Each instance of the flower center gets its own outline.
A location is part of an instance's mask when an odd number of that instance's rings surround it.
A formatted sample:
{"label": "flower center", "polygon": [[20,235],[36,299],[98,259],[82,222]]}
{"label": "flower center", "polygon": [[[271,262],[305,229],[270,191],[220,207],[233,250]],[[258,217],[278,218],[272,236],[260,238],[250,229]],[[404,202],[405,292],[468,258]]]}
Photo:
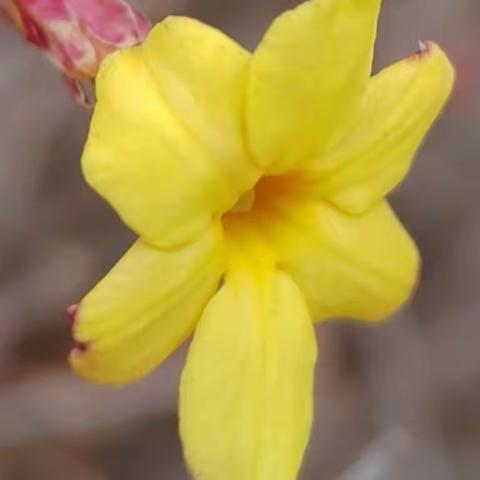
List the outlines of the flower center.
{"label": "flower center", "polygon": [[226,232],[231,231],[234,226],[234,230],[242,229],[255,230],[260,234],[271,226],[275,219],[285,207],[285,203],[290,203],[294,198],[291,193],[292,183],[292,178],[288,175],[280,176],[265,176],[260,179],[253,188],[241,195],[235,205],[227,212],[222,217],[222,222]]}
{"label": "flower center", "polygon": [[236,213],[244,213],[250,211],[254,203],[255,199],[255,191],[252,189],[243,194],[238,200],[237,202],[229,212]]}

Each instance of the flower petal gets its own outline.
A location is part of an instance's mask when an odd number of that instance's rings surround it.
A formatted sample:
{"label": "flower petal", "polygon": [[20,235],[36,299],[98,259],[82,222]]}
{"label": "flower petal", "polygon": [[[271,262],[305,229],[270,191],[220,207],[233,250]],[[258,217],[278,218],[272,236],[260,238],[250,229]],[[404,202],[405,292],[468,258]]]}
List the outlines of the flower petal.
{"label": "flower petal", "polygon": [[79,305],[74,326],[74,337],[80,347],[73,350],[70,356],[71,365],[81,376],[95,383],[114,384],[121,385],[143,376],[162,362],[192,331],[204,307],[215,291],[224,265],[224,250],[219,231],[212,229],[197,242],[177,250],[161,251],[138,240],[108,275],[89,293]]}
{"label": "flower petal", "polygon": [[372,78],[367,89],[363,106],[357,126],[332,155],[319,161],[315,172],[310,172],[310,181],[316,182],[314,187],[322,197],[327,198],[345,211],[356,213],[364,211],[388,193],[403,179],[409,168],[415,153],[429,128],[440,112],[452,90],[454,71],[448,59],[439,47],[431,43],[422,46],[422,50],[415,55],[387,68]]}
{"label": "flower petal", "polygon": [[[170,19],[155,27],[143,47],[126,49],[110,55],[102,65],[97,81],[98,101],[83,158],[83,168],[87,181],[112,204],[126,223],[149,243],[168,248],[193,240],[210,224],[212,218],[234,205],[240,195],[254,184],[258,176],[257,170],[244,154],[241,139],[240,113],[249,58],[243,50],[218,32],[197,22],[177,19]],[[221,95],[213,95],[213,86],[221,84]]]}
{"label": "flower petal", "polygon": [[247,110],[248,133],[252,151],[260,163],[269,167],[270,172],[275,173],[287,170],[299,162],[310,160],[322,153],[345,132],[349,119],[356,110],[370,75],[377,21],[381,0],[311,0],[282,15],[275,21],[258,48],[252,60]]}
{"label": "flower petal", "polygon": [[207,480],[293,480],[296,476],[309,435],[312,414],[313,372],[316,355],[316,344],[312,324],[304,301],[298,288],[286,274],[278,272],[261,279],[246,272],[228,277],[224,285],[207,307],[196,331],[182,378],[180,392],[180,429],[187,460],[196,478]]}
{"label": "flower petal", "polygon": [[265,179],[256,191],[258,205],[255,221],[265,240],[275,250],[279,267],[291,275],[306,297],[312,316],[316,321],[336,317],[349,317],[370,321],[379,321],[386,318],[403,304],[411,294],[416,282],[419,263],[419,257],[415,245],[386,202],[378,204],[362,215],[352,216],[341,211],[327,202],[301,198],[288,179],[283,186],[281,178]]}
{"label": "flower petal", "polygon": [[[240,167],[245,166],[248,159],[243,139],[244,103],[250,59],[250,54],[232,40],[219,31],[196,20],[185,17],[169,17],[155,27],[144,44],[143,49],[147,63],[168,105],[195,136],[215,157],[217,161],[234,162]],[[233,168],[227,163],[226,168]]]}

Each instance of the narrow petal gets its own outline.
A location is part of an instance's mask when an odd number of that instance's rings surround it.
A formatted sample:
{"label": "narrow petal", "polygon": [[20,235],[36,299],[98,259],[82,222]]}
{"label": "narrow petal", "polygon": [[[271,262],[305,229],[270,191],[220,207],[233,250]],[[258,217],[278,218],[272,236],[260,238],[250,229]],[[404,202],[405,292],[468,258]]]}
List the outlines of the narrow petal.
{"label": "narrow petal", "polygon": [[246,273],[227,277],[226,283],[209,304],[197,328],[182,377],[180,393],[180,429],[187,460],[195,477],[204,480],[295,480],[309,435],[312,414],[313,372],[316,355],[316,344],[311,320],[299,289],[286,274],[278,272],[262,279]]}
{"label": "narrow petal", "polygon": [[[257,170],[244,154],[241,137],[240,113],[249,59],[248,54],[219,32],[197,22],[179,19],[169,19],[155,27],[142,47],[126,49],[110,55],[102,65],[97,81],[97,104],[82,162],[87,182],[112,204],[126,223],[149,243],[168,248],[193,240],[210,224],[211,219],[234,205],[241,193],[249,189],[259,176]],[[214,87],[219,84],[217,95],[213,95]]]}
{"label": "narrow petal", "polygon": [[356,110],[370,75],[377,19],[381,0],[311,0],[280,16],[273,24],[256,51],[252,60],[247,109],[247,126],[251,148],[258,161],[274,173],[287,170],[299,162],[311,160],[322,153],[344,133],[349,119]]}
{"label": "narrow petal", "polygon": [[356,213],[364,211],[392,190],[404,177],[409,169],[414,155],[427,132],[445,104],[452,89],[454,74],[451,64],[440,48],[433,43],[422,45],[422,50],[415,55],[385,69],[371,79],[364,100],[363,108],[357,126],[332,155],[319,161],[316,170],[310,178],[319,194],[327,198],[345,211]]}
{"label": "narrow petal", "polygon": [[177,250],[162,251],[148,245],[140,240],[136,242],[115,267],[81,302],[75,316],[74,337],[79,345],[70,355],[71,365],[81,376],[95,383],[122,385],[143,376],[158,365],[192,332],[204,307],[217,288],[224,262],[222,241],[218,230],[212,230],[195,243]]}
{"label": "narrow petal", "polygon": [[278,266],[289,273],[305,295],[314,320],[322,320],[334,317],[348,317],[369,321],[379,321],[385,319],[402,305],[409,298],[416,283],[419,264],[418,252],[412,240],[393,213],[387,203],[379,203],[366,213],[356,216],[348,215],[325,201],[314,201],[299,197],[297,192],[288,190],[292,186],[288,180],[283,187],[280,179],[271,178],[264,181],[257,189],[257,211],[255,221],[265,240],[276,252]]}

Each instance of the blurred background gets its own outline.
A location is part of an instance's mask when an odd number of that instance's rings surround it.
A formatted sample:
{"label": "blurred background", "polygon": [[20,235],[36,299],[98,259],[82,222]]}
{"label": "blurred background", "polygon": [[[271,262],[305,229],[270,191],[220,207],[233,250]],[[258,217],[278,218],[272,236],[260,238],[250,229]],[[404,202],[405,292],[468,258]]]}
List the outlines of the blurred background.
{"label": "blurred background", "polygon": [[[177,435],[177,384],[185,353],[184,347],[151,376],[128,388],[114,389],[89,386],[71,374],[65,361],[70,345],[65,308],[80,299],[107,271],[134,239],[112,211],[82,181],[78,163],[91,115],[72,104],[58,73],[43,56],[26,44],[5,20],[0,22],[0,480],[188,480]],[[421,285],[412,304],[387,323],[373,328],[351,322],[334,322],[318,327],[319,359],[316,376],[315,424],[300,480],[478,480],[480,476],[480,42],[480,2],[476,0],[385,0],[377,45],[376,70],[416,50],[418,39],[436,39],[449,54],[458,68],[457,89],[448,108],[428,138],[406,183],[392,198],[396,210],[421,247],[424,261]],[[139,0],[135,3],[155,22],[170,14],[187,14],[218,26],[252,49],[274,16],[297,2],[286,0]]]}

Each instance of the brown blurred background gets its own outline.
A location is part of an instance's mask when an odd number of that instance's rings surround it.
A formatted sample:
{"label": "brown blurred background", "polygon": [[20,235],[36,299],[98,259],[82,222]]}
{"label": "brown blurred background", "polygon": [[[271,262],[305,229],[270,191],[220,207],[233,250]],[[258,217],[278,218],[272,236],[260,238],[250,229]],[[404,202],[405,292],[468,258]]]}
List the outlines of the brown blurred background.
{"label": "brown blurred background", "polygon": [[[419,39],[437,40],[456,62],[458,77],[456,94],[427,141],[408,180],[393,198],[395,208],[420,245],[424,261],[422,281],[413,304],[386,324],[373,328],[349,322],[333,322],[318,328],[319,354],[316,384],[315,425],[300,480],[479,480],[480,472],[480,144],[480,0],[385,0],[377,46],[376,69],[415,50]],[[150,377],[130,387],[118,390],[87,385],[70,373],[65,360],[70,344],[64,309],[82,297],[120,256],[133,238],[111,210],[81,181],[79,159],[90,115],[72,104],[55,69],[3,21],[0,27],[0,344],[0,480],[187,480],[176,431],[176,388],[186,349],[180,351]],[[189,14],[220,27],[252,49],[275,14],[296,4],[288,0],[140,0],[136,2],[154,22],[169,14]]]}

